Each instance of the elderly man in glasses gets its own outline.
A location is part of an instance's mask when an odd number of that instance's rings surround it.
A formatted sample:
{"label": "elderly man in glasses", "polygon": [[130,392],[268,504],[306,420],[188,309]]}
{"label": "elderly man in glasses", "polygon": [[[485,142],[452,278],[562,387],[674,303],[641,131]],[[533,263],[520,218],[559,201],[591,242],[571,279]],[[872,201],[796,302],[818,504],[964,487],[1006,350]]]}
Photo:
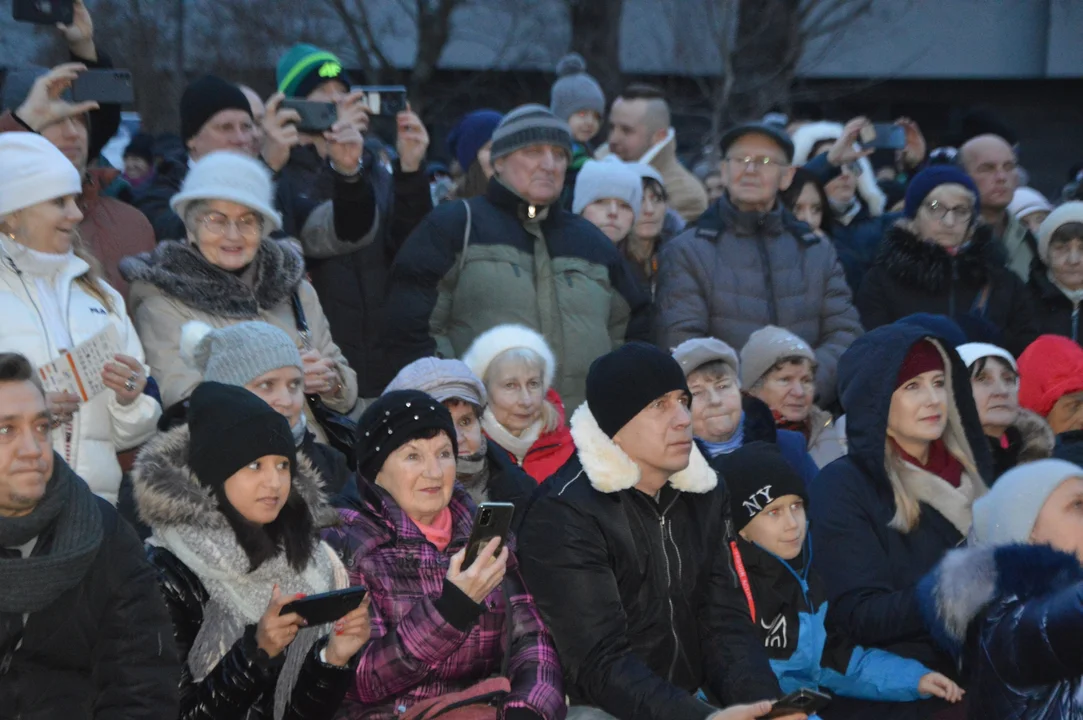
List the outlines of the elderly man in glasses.
{"label": "elderly man in glasses", "polygon": [[[742,347],[754,331],[767,325],[782,326],[807,341],[817,356],[816,391],[821,407],[834,402],[837,359],[862,331],[835,248],[784,209],[778,195],[793,180],[793,144],[787,135],[773,126],[755,123],[735,127],[723,136],[721,172],[727,190],[692,227],[666,245],[660,258],[657,296],[659,336],[663,347],[673,347],[691,338],[716,337],[734,347]],[[836,153],[839,165],[856,159],[857,151],[844,147]]]}

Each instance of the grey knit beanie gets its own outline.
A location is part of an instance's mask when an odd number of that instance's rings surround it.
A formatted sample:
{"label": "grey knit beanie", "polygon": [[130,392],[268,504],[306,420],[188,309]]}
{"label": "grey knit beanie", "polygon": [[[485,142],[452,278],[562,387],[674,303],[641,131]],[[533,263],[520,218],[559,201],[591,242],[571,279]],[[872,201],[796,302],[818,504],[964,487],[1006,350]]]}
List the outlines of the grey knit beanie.
{"label": "grey knit beanie", "polygon": [[191,321],[182,326],[180,342],[180,355],[187,365],[200,372],[204,381],[243,386],[265,373],[285,367],[297,367],[304,370],[299,348],[285,331],[266,322],[248,321],[216,329],[200,321]]}
{"label": "grey knit beanie", "polygon": [[726,343],[714,337],[695,338],[684,341],[672,350],[672,355],[679,363],[686,377],[704,365],[716,361],[721,361],[732,369],[735,377],[739,375],[740,364],[736,351]]}
{"label": "grey knit beanie", "polygon": [[402,368],[392,381],[387,385],[382,394],[403,390],[419,390],[428,394],[441,403],[454,399],[465,401],[479,407],[483,407],[488,403],[484,385],[463,361],[455,359],[446,359],[434,357],[426,357],[417,360]]}
{"label": "grey knit beanie", "polygon": [[740,354],[740,377],[742,387],[749,389],[777,363],[785,357],[798,357],[807,359],[815,366],[817,362],[816,354],[805,340],[786,329],[772,325],[768,325],[751,334]]}
{"label": "grey knit beanie", "polygon": [[518,107],[506,114],[493,133],[490,155],[492,160],[508,155],[515,151],[534,145],[551,145],[562,148],[570,158],[572,154],[572,141],[570,128],[565,120],[557,118],[549,109],[537,104],[526,104]]}
{"label": "grey knit beanie", "polygon": [[596,112],[600,117],[604,116],[606,102],[604,92],[596,80],[586,72],[586,63],[582,56],[576,53],[570,53],[560,60],[555,68],[558,78],[551,89],[551,110],[557,118],[566,121],[579,111],[587,110]]}
{"label": "grey knit beanie", "polygon": [[642,180],[638,171],[632,167],[618,160],[608,160],[602,161],[587,160],[576,177],[572,209],[575,214],[581,214],[586,207],[597,200],[614,198],[626,202],[633,210],[637,221],[642,207],[643,189]]}
{"label": "grey knit beanie", "polygon": [[1057,459],[1043,459],[1019,465],[999,477],[989,492],[974,502],[972,509],[972,523],[969,540],[972,546],[993,547],[1017,543],[1028,543],[1037,518],[1050,495],[1067,479],[1073,477],[1083,477],[1083,468],[1069,462]]}

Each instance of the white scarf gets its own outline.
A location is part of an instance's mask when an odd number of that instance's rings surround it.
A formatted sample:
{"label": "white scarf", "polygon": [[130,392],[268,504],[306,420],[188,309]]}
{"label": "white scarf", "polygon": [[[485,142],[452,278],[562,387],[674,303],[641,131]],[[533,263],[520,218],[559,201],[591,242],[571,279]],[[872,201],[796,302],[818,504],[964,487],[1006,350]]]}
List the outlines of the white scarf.
{"label": "white scarf", "polygon": [[527,453],[538,439],[543,429],[544,419],[541,418],[524,430],[520,436],[515,436],[496,420],[490,406],[485,409],[482,418],[482,427],[485,432],[495,443],[513,454],[521,466]]}

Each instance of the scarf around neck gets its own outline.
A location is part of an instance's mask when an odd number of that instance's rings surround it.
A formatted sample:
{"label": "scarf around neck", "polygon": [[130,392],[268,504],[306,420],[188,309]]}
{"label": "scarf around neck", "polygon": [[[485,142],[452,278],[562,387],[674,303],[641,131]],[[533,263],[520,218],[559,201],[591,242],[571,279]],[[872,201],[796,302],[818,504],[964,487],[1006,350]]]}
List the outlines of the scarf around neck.
{"label": "scarf around neck", "polygon": [[950,453],[943,439],[937,439],[930,444],[928,460],[924,464],[903,450],[893,438],[889,438],[898,454],[902,460],[944,480],[956,488],[961,487],[961,480],[964,468],[961,462]]}
{"label": "scarf around neck", "polygon": [[708,451],[709,456],[713,458],[717,456],[732,453],[744,445],[744,438],[745,413],[742,411],[738,426],[729,439],[719,442],[711,442],[701,438]]}
{"label": "scarf around neck", "polygon": [[416,520],[411,519],[427,540],[441,552],[445,551],[451,541],[453,528],[452,515],[449,507],[444,507],[442,511],[438,514],[431,525],[423,524]]}
{"label": "scarf around neck", "polygon": [[293,439],[297,448],[300,449],[305,439],[307,431],[307,418],[303,411],[297,424],[291,427],[291,431]]}
{"label": "scarf around neck", "polygon": [[518,465],[522,464],[528,452],[540,436],[543,428],[544,419],[540,418],[530,426],[518,437],[514,435],[498,422],[492,412],[491,407],[486,407],[482,417],[482,427],[485,433],[497,444],[512,454],[517,459]]}

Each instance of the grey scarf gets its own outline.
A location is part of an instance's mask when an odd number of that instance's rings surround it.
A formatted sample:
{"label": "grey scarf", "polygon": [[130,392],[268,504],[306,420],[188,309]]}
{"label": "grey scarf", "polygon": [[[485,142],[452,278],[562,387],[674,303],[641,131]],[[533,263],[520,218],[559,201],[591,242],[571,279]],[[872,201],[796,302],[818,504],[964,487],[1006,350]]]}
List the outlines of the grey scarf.
{"label": "grey scarf", "polygon": [[467,491],[476,504],[488,501],[489,465],[487,458],[487,440],[482,434],[482,442],[479,451],[468,456],[458,457],[456,464],[456,470],[457,480]]}
{"label": "grey scarf", "polygon": [[101,513],[95,497],[85,482],[75,474],[61,458],[54,453],[54,469],[41,501],[28,515],[12,518],[0,518],[0,547],[18,548],[53,528],[50,542],[37,544],[28,558],[0,559],[0,612],[26,614],[37,612],[47,607],[62,594],[82,581],[102,542],[103,532]]}

